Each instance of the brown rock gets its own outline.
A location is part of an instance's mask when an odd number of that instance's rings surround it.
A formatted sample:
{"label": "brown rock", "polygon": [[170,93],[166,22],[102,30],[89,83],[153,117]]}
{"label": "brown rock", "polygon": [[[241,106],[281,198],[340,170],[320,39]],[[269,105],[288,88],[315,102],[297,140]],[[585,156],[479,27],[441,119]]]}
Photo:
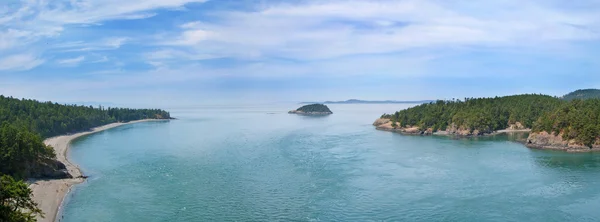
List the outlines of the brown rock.
{"label": "brown rock", "polygon": [[558,135],[551,134],[547,132],[536,132],[530,134],[526,141],[526,146],[531,148],[546,149],[560,150],[570,152],[581,152],[600,151],[600,144],[598,140],[591,148],[584,145],[573,140],[564,140],[562,133]]}
{"label": "brown rock", "polygon": [[515,124],[509,124],[508,128],[506,129],[509,130],[521,130],[526,129],[524,125],[521,124],[523,123],[517,122],[513,123]]}
{"label": "brown rock", "polygon": [[419,129],[418,127],[411,127],[407,128],[403,128],[403,132],[409,134],[420,134],[422,133]]}
{"label": "brown rock", "polygon": [[373,124],[375,126],[379,126],[383,124],[385,124],[391,122],[391,120],[390,119],[380,118],[376,120]]}

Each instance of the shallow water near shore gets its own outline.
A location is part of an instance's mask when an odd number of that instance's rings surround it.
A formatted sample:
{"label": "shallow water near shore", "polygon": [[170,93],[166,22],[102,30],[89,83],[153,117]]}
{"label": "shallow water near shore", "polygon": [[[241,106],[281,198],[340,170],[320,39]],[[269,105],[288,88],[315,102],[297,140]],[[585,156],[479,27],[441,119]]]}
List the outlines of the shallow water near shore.
{"label": "shallow water near shore", "polygon": [[502,135],[465,139],[456,139],[444,136],[406,136],[373,129],[372,122],[384,113],[390,113],[408,106],[404,104],[384,105],[328,105],[335,114],[322,117],[302,116],[287,114],[288,110],[297,108],[299,104],[279,104],[266,106],[210,107],[171,111],[179,120],[167,122],[149,122],[127,125],[81,138],[73,142],[69,156],[90,178],[84,183],[76,186],[65,202],[60,221],[78,222],[83,221],[593,221],[600,217],[600,188],[600,153],[568,153],[529,149],[513,141],[517,136]]}

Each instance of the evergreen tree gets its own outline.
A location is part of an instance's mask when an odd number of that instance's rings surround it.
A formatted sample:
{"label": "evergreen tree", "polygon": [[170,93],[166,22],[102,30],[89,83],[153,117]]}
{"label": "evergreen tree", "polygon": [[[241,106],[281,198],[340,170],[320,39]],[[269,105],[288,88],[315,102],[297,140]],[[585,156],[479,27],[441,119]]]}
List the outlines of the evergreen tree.
{"label": "evergreen tree", "polygon": [[170,113],[159,109],[140,109],[118,108],[111,108],[105,109],[101,107],[95,108],[91,106],[63,105],[50,102],[39,102],[35,100],[17,99],[0,95],[0,123],[4,122],[8,122],[16,126],[38,133],[44,138],[76,132],[115,122],[126,122],[143,119],[170,119]]}
{"label": "evergreen tree", "polygon": [[17,181],[7,175],[0,175],[0,221],[7,222],[35,222],[35,215],[43,215],[42,211],[38,207],[36,203],[31,199],[32,195],[32,191],[28,188],[27,184],[21,181]]}
{"label": "evergreen tree", "polygon": [[591,147],[600,139],[600,99],[592,99],[582,100],[576,99],[564,103],[553,111],[543,115],[536,121],[532,130],[535,132],[539,132],[544,131],[558,135],[562,134],[563,139],[568,140],[573,140],[586,146]]}
{"label": "evergreen tree", "polygon": [[57,169],[59,165],[65,166],[55,160],[54,150],[43,143],[43,138],[81,131],[107,124],[117,122],[126,122],[144,119],[170,119],[170,113],[163,110],[153,109],[105,108],[100,106],[96,108],[89,106],[65,105],[49,102],[40,102],[35,100],[17,99],[0,95],[0,213],[0,221],[14,222],[35,221],[35,215],[42,213],[31,199],[31,191],[25,183],[19,180],[37,176],[44,176],[44,172]]}
{"label": "evergreen tree", "polygon": [[553,110],[563,102],[559,98],[542,95],[529,94],[527,95],[521,95],[490,98],[465,98],[464,101],[458,100],[451,100],[447,101],[439,100],[435,102],[424,104],[390,114],[385,114],[381,117],[386,118],[399,123],[401,127],[416,126],[423,130],[431,128],[435,131],[440,130],[444,130],[453,125],[457,128],[473,131],[477,130],[481,132],[489,132],[502,129],[506,129],[509,125],[518,122],[522,123],[526,127],[532,127],[534,122],[538,119],[540,115]]}

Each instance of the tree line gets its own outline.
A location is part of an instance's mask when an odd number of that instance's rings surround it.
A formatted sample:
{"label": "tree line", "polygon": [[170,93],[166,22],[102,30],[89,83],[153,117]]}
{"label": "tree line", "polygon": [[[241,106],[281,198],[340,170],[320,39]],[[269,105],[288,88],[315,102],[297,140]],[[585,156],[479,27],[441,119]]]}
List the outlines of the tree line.
{"label": "tree line", "polygon": [[584,100],[576,99],[564,103],[552,111],[544,114],[537,120],[532,129],[533,132],[540,132],[544,131],[558,135],[562,133],[563,140],[573,140],[586,146],[591,147],[600,140],[600,99],[590,99]]}
{"label": "tree line", "polygon": [[573,92],[567,94],[562,97],[562,99],[568,101],[576,99],[583,99],[581,100],[589,99],[600,98],[600,90],[596,89],[580,89],[582,90],[577,90]]}
{"label": "tree line", "polygon": [[600,99],[591,96],[584,100],[580,99],[573,99],[567,100],[545,95],[527,94],[522,95],[488,98],[466,98],[462,100],[437,101],[420,105],[390,114],[385,114],[381,117],[393,120],[394,126],[409,127],[418,127],[421,131],[431,128],[435,131],[444,131],[452,126],[462,130],[485,132],[491,132],[508,128],[512,124],[518,122],[535,132],[540,132],[544,131],[562,136],[566,140],[573,140],[578,143],[591,147],[595,144],[600,144]]}
{"label": "tree line", "polygon": [[398,124],[402,127],[415,126],[423,130],[431,128],[435,131],[444,131],[449,127],[453,125],[458,129],[483,132],[489,132],[502,129],[506,129],[509,125],[519,122],[525,126],[530,128],[540,115],[553,109],[563,102],[559,99],[551,96],[532,94],[488,98],[466,98],[463,100],[441,100],[416,106],[411,108],[395,112],[394,114],[384,114],[381,118],[387,118]]}
{"label": "tree line", "polygon": [[127,122],[142,119],[170,119],[170,113],[163,110],[157,109],[105,108],[101,106],[95,108],[91,106],[65,105],[49,102],[40,102],[35,100],[17,99],[0,95],[0,123],[4,122],[8,122],[16,126],[38,133],[45,138],[89,129],[98,126],[116,122]]}
{"label": "tree line", "polygon": [[53,149],[42,142],[44,138],[91,129],[91,128],[115,122],[126,122],[143,119],[170,119],[170,112],[158,109],[145,109],[111,108],[71,105],[65,105],[49,102],[41,102],[34,100],[12,98],[0,95],[0,221],[35,221],[35,215],[43,213],[31,199],[31,191],[23,180],[28,178],[47,174],[49,170],[60,168],[61,163],[56,160],[56,155]]}

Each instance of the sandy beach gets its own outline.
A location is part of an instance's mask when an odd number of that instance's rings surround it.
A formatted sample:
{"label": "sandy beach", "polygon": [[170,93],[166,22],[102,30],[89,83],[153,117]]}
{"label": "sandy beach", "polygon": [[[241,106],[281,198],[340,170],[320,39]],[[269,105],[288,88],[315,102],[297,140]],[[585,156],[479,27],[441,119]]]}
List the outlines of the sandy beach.
{"label": "sandy beach", "polygon": [[49,138],[44,141],[45,144],[53,147],[59,161],[65,164],[68,171],[75,178],[71,179],[32,180],[30,186],[33,192],[33,199],[38,205],[45,215],[45,218],[38,217],[37,220],[41,222],[54,222],[59,211],[63,200],[72,186],[83,182],[82,173],[78,166],[67,159],[67,152],[70,146],[71,141],[79,137],[91,134],[123,125],[149,121],[166,121],[162,120],[148,119],[150,120],[141,120],[124,123],[113,123],[91,129],[91,130],[74,134],[60,136]]}
{"label": "sandy beach", "polygon": [[503,130],[499,130],[495,131],[496,134],[505,133],[524,133],[531,132],[531,129],[507,129]]}

